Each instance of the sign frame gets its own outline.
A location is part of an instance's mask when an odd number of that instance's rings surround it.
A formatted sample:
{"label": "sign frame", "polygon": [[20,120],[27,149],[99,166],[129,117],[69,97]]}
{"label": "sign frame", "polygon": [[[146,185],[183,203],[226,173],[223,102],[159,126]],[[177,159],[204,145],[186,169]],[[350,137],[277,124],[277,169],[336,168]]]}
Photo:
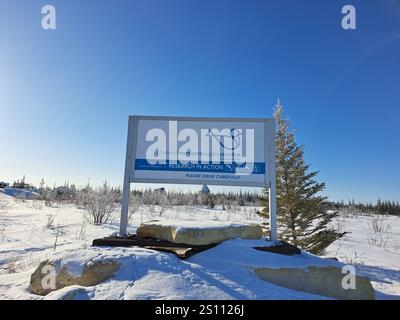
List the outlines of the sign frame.
{"label": "sign frame", "polygon": [[[196,117],[168,116],[153,116],[131,115],[128,120],[127,146],[126,147],[125,167],[121,213],[120,227],[119,234],[122,237],[127,236],[127,228],[129,204],[130,184],[134,182],[143,183],[189,184],[210,185],[242,186],[253,187],[269,187],[269,208],[270,216],[269,221],[271,234],[270,238],[272,242],[276,242],[276,187],[275,148],[276,127],[274,118],[228,118]],[[201,179],[188,180],[174,179],[140,178],[135,178],[135,167],[138,131],[138,122],[141,120],[186,121],[205,122],[247,122],[264,123],[265,160],[265,180],[263,183],[259,182],[247,182],[231,181],[229,184],[224,181]]]}

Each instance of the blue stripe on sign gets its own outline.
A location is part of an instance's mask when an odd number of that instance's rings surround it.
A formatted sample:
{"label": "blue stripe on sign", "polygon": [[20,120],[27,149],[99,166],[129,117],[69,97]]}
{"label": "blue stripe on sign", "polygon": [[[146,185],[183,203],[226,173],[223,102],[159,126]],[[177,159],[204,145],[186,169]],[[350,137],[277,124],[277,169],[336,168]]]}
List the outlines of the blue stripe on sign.
{"label": "blue stripe on sign", "polygon": [[[145,159],[136,159],[135,164],[135,170],[142,170],[165,171],[195,172],[224,173],[231,173],[235,174],[237,169],[245,167],[245,165],[236,163],[228,164],[221,163],[219,164],[212,164],[211,162],[207,164],[195,163],[183,164],[178,161],[177,164],[170,164],[168,160],[166,164],[151,164]],[[254,165],[253,174],[265,174],[265,163],[257,162]]]}

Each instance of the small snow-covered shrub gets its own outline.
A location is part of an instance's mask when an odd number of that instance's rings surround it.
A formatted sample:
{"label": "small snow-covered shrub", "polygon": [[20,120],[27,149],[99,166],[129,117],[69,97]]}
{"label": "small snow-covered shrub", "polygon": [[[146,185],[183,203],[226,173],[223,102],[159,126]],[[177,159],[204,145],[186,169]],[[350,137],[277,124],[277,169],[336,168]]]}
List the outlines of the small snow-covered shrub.
{"label": "small snow-covered shrub", "polygon": [[352,265],[359,266],[365,265],[365,262],[362,256],[356,252],[355,251],[350,255],[341,255],[337,256],[337,259],[342,262],[348,264]]}
{"label": "small snow-covered shrub", "polygon": [[130,196],[129,210],[128,215],[128,220],[130,223],[135,213],[137,213],[139,209],[142,204],[142,200],[141,197],[135,194]]}
{"label": "small snow-covered shrub", "polygon": [[166,192],[160,191],[151,191],[145,190],[147,191],[143,192],[142,197],[143,204],[147,207],[149,211],[152,216],[156,214],[160,217],[162,216],[164,212],[168,210],[172,206],[169,198]]}
{"label": "small snow-covered shrub", "polygon": [[228,210],[226,216],[226,220],[229,221],[231,220],[232,210]]}
{"label": "small snow-covered shrub", "polygon": [[369,229],[370,237],[367,242],[371,245],[385,248],[387,245],[391,237],[391,226],[389,222],[388,223],[387,218],[386,216],[378,215],[374,215],[370,223],[369,224]]}
{"label": "small snow-covered shrub", "polygon": [[56,214],[50,214],[48,215],[47,216],[47,221],[46,219],[45,229],[54,229],[54,224],[56,216]]}
{"label": "small snow-covered shrub", "polygon": [[102,187],[95,189],[90,187],[83,191],[81,191],[79,202],[79,207],[83,209],[83,214],[86,220],[91,223],[95,225],[102,225],[110,221],[112,217],[112,214],[116,208],[117,204],[117,196],[115,192],[105,182]]}
{"label": "small snow-covered shrub", "polygon": [[55,232],[55,240],[53,248],[54,252],[57,249],[58,241],[61,236],[65,235],[66,231],[65,233],[64,226],[59,224],[53,229]]}
{"label": "small snow-covered shrub", "polygon": [[29,207],[36,210],[42,210],[44,206],[43,205],[42,201],[38,200],[31,200],[28,207]]}
{"label": "small snow-covered shrub", "polygon": [[40,192],[41,197],[44,201],[45,206],[50,207],[52,207],[54,202],[56,201],[56,193],[54,190],[50,189],[45,189]]}
{"label": "small snow-covered shrub", "polygon": [[13,256],[8,263],[5,264],[4,269],[7,273],[13,273],[15,272],[17,259],[15,256]]}
{"label": "small snow-covered shrub", "polygon": [[76,239],[79,240],[85,240],[86,236],[87,223],[88,222],[84,219],[80,225],[80,228],[76,235]]}

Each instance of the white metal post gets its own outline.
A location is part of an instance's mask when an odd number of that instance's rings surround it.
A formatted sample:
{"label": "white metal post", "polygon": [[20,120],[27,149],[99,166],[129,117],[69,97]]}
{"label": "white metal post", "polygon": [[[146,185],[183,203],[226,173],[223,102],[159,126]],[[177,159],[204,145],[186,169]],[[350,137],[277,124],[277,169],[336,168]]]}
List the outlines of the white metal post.
{"label": "white metal post", "polygon": [[128,128],[127,140],[126,155],[125,168],[123,188],[123,193],[121,211],[120,223],[119,236],[124,237],[127,235],[128,212],[129,208],[130,185],[131,181],[131,175],[133,163],[133,155],[132,157],[133,147],[132,138],[134,122],[134,118],[129,117]]}
{"label": "white metal post", "polygon": [[269,194],[269,215],[270,237],[270,241],[273,243],[277,243],[277,221],[276,217],[277,213],[276,204],[276,141],[275,143],[276,135],[275,122],[274,120],[270,122],[270,128],[269,137],[270,137],[269,144],[269,163],[270,163],[269,167],[270,171]]}
{"label": "white metal post", "polygon": [[270,236],[270,240],[273,244],[277,242],[277,232],[276,211],[276,193],[275,184],[273,183],[272,182],[269,188],[269,212]]}

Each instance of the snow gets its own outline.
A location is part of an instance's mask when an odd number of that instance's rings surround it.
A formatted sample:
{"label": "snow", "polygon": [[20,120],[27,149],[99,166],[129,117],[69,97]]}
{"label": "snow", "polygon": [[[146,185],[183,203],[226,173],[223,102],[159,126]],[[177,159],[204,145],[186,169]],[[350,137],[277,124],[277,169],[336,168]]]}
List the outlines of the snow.
{"label": "snow", "polygon": [[[400,295],[400,217],[394,216],[390,216],[357,214],[351,215],[341,215],[335,222],[338,228],[350,232],[341,239],[332,244],[328,249],[326,253],[327,256],[336,256],[343,262],[357,265],[357,268],[370,278],[375,289],[377,289],[389,294]],[[371,239],[378,236],[373,231],[372,224],[375,219],[381,219],[386,226],[389,226],[387,232],[381,233],[385,243],[381,246],[371,245]]]}
{"label": "snow", "polygon": [[[64,251],[56,257],[68,271],[75,269],[77,264],[83,265],[86,261],[118,261],[122,266],[111,279],[91,288],[85,288],[84,294],[94,299],[218,299],[255,299],[288,298],[319,299],[324,298],[316,295],[301,293],[288,289],[281,288],[277,289],[272,285],[256,277],[253,273],[253,267],[260,266],[278,267],[282,266],[291,267],[295,266],[304,267],[311,265],[340,265],[336,262],[328,259],[324,260],[311,255],[305,254],[298,258],[257,251],[252,247],[266,244],[264,240],[241,240],[237,239],[224,242],[213,250],[203,252],[186,261],[179,260],[175,256],[147,249],[135,248],[101,248],[85,247],[80,249]],[[46,298],[59,297],[58,294],[54,293]],[[64,290],[63,295],[71,291]],[[69,289],[76,290],[76,286]],[[229,270],[225,267],[229,265]]]}
{"label": "snow", "polygon": [[147,222],[150,224],[156,223],[157,225],[165,227],[170,227],[174,228],[178,230],[182,230],[187,228],[190,229],[216,229],[226,227],[238,227],[248,225],[248,223],[239,223],[219,221],[212,221],[185,220],[166,220],[160,219],[158,220],[154,220]]}
{"label": "snow", "polygon": [[[0,192],[0,202],[8,204],[0,208],[0,299],[62,299],[66,298],[83,299],[307,299],[328,299],[321,296],[309,294],[277,286],[258,278],[253,271],[255,267],[298,267],[334,265],[341,266],[340,262],[330,259],[317,257],[304,252],[299,256],[287,256],[258,251],[252,247],[269,245],[265,240],[250,240],[236,239],[227,241],[211,249],[198,254],[186,260],[180,260],[174,255],[137,247],[125,248],[91,247],[92,239],[110,235],[118,231],[118,211],[115,212],[115,219],[105,226],[94,226],[83,222],[82,211],[71,205],[57,205],[53,207],[46,207],[43,202],[36,200],[17,200]],[[358,272],[371,278],[373,286],[377,291],[377,297],[383,299],[400,298],[400,217],[383,217],[390,225],[390,240],[383,248],[370,244],[371,233],[369,229],[374,216],[357,214],[340,216],[335,222],[336,228],[351,232],[328,248],[326,257],[338,257],[341,262],[355,264]],[[66,267],[69,273],[78,276],[89,261],[112,260],[120,262],[122,266],[111,279],[92,287],[70,286],[51,293],[44,297],[32,294],[28,291],[30,276],[41,262],[49,259],[56,262],[57,268]],[[184,226],[214,226],[262,222],[255,212],[257,208],[244,208],[239,212],[231,212],[215,209],[184,207],[175,207],[163,213],[162,218],[143,207],[133,216],[128,232],[134,233],[140,223],[160,219],[166,224]],[[54,218],[54,223],[47,227],[50,218]]]}
{"label": "snow", "polygon": [[1,188],[0,191],[0,201],[8,202],[14,199],[13,197],[3,192]]}
{"label": "snow", "polygon": [[35,199],[39,197],[38,193],[32,190],[22,189],[14,188],[10,188],[6,187],[8,188],[0,189],[0,194],[2,194],[17,198],[22,199]]}

